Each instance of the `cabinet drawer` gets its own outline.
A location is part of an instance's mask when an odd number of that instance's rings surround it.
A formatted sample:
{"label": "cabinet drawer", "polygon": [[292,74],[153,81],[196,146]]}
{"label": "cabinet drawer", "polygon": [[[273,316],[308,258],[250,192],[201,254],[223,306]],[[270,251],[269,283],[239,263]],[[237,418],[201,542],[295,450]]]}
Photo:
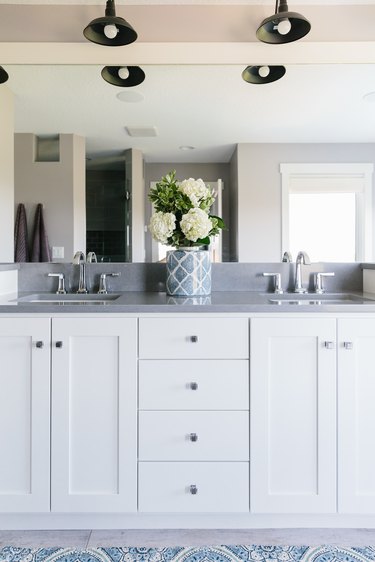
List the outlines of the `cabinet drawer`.
{"label": "cabinet drawer", "polygon": [[[194,462],[190,463],[150,463],[140,462],[139,467],[139,511],[144,512],[249,512],[249,464],[245,462],[231,463]],[[195,495],[191,491],[196,491]]]}
{"label": "cabinet drawer", "polygon": [[249,461],[249,412],[157,412],[141,411],[139,415],[139,459],[143,461]]}
{"label": "cabinet drawer", "polygon": [[244,318],[142,318],[139,322],[139,356],[143,359],[245,359],[249,356],[248,320]]}
{"label": "cabinet drawer", "polygon": [[170,360],[140,360],[139,365],[139,409],[144,410],[249,410],[249,364],[247,360],[194,360],[190,361]]}

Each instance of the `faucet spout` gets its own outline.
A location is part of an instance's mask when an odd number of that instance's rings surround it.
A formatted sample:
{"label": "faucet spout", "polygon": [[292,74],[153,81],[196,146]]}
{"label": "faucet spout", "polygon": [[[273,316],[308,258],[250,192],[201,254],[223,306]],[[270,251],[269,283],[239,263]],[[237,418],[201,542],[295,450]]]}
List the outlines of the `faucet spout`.
{"label": "faucet spout", "polygon": [[81,251],[77,251],[74,255],[72,263],[75,264],[80,264],[81,262],[85,262],[85,256],[83,252]]}
{"label": "faucet spout", "polygon": [[74,256],[72,264],[79,265],[79,283],[77,291],[78,294],[87,294],[88,292],[86,284],[86,269],[85,256],[82,251],[77,251]]}
{"label": "faucet spout", "polygon": [[307,253],[303,251],[300,251],[297,256],[296,261],[295,277],[294,292],[297,293],[306,293],[307,289],[302,286],[302,264],[307,265],[311,265],[310,259]]}

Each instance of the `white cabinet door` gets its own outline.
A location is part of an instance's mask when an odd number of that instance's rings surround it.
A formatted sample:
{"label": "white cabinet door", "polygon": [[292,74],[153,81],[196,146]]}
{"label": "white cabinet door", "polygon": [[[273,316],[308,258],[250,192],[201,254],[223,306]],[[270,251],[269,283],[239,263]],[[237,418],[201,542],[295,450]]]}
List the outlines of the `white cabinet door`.
{"label": "white cabinet door", "polygon": [[137,320],[118,318],[61,318],[53,320],[52,331],[52,512],[129,512],[137,509],[137,358]]}
{"label": "white cabinet door", "polygon": [[50,436],[50,320],[46,319],[14,318],[0,318],[0,500],[0,512],[41,512],[50,510],[50,476],[49,472]]}
{"label": "white cabinet door", "polygon": [[250,454],[251,488],[250,501],[251,511],[255,513],[325,513],[336,512],[336,351],[335,347],[336,331],[336,319],[302,318],[272,318],[268,319],[252,319],[251,324],[251,403],[250,407],[251,425],[251,450]]}
{"label": "white cabinet door", "polygon": [[338,487],[339,501],[339,513],[375,513],[375,448],[374,444],[375,422],[375,320],[366,318],[360,319],[353,319],[339,319],[338,324],[338,343],[339,347],[338,360],[338,413],[339,427],[338,431],[339,447]]}

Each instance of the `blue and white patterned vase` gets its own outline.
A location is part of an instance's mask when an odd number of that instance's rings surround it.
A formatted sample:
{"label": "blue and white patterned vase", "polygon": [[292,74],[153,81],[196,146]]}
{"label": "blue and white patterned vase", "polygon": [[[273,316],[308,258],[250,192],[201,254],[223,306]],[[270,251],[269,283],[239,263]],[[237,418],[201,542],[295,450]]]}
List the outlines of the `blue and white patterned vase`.
{"label": "blue and white patterned vase", "polygon": [[167,252],[166,265],[167,269],[166,290],[168,295],[190,297],[194,296],[209,295],[211,292],[211,264],[209,250],[202,250],[198,247],[189,247],[187,248],[181,248]]}

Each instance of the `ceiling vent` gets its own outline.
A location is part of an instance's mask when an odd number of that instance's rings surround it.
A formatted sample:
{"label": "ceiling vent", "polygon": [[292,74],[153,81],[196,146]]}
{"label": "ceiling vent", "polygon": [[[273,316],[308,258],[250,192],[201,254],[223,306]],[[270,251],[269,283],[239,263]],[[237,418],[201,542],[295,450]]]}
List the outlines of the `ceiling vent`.
{"label": "ceiling vent", "polygon": [[135,127],[125,127],[125,129],[128,135],[134,137],[156,137],[157,135],[157,131],[156,127],[139,127],[133,126]]}

